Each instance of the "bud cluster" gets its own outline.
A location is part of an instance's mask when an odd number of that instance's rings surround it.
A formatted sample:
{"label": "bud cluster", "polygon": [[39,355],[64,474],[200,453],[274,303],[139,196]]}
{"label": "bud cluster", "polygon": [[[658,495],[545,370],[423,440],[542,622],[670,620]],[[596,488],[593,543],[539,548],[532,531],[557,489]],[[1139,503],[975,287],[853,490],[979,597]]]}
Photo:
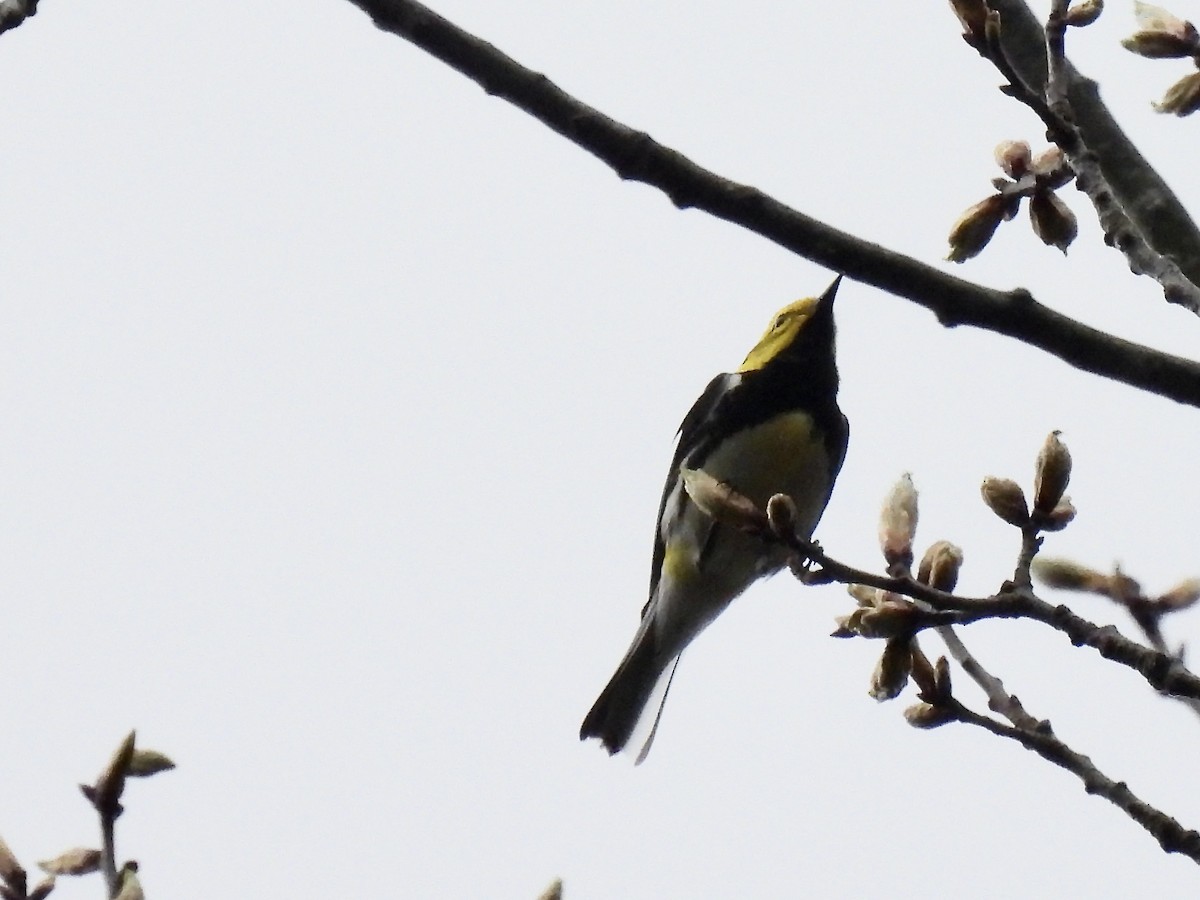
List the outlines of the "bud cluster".
{"label": "bud cluster", "polygon": [[1072,459],[1066,446],[1059,438],[1060,432],[1054,431],[1047,438],[1036,460],[1034,483],[1034,501],[1031,509],[1021,485],[1011,479],[992,477],[985,478],[981,485],[981,495],[986,505],[999,517],[1009,524],[1022,529],[1031,528],[1038,531],[1060,531],[1074,519],[1076,511],[1069,498],[1063,496],[1071,475]]}
{"label": "bud cluster", "polygon": [[1036,235],[1048,246],[1056,247],[1065,253],[1077,235],[1078,228],[1075,216],[1055,192],[1073,179],[1074,173],[1060,148],[1054,145],[1034,156],[1028,142],[1007,140],[1000,143],[994,150],[995,160],[1007,177],[992,179],[997,192],[970,206],[953,225],[948,239],[950,247],[947,259],[953,262],[962,262],[979,254],[991,240],[1000,223],[1014,218],[1019,211],[1022,199],[1028,198],[1031,224]]}
{"label": "bud cluster", "polygon": [[[1164,9],[1139,1],[1134,5],[1138,31],[1122,41],[1122,45],[1131,52],[1148,59],[1178,59],[1189,58],[1200,69],[1200,32],[1193,23],[1178,17]],[[1183,117],[1200,109],[1200,71],[1187,74],[1168,89],[1162,101],[1152,104],[1156,111]]]}

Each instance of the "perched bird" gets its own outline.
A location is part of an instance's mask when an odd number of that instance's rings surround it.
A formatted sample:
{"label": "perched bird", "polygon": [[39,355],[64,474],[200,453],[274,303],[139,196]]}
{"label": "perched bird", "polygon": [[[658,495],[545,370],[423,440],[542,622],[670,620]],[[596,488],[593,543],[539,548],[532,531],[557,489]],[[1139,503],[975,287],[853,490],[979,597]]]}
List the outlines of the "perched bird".
{"label": "perched bird", "polygon": [[797,532],[809,538],[828,502],[847,447],[848,423],[838,406],[833,303],[841,276],[819,298],[801,299],[783,308],[736,372],[716,376],[684,418],[661,501],[654,543],[649,597],[631,647],[582,723],[580,739],[598,737],[609,752],[640,746],[637,762],[644,760],[657,729],[667,691],[682,650],[753,581],[779,571],[786,562],[786,552],[758,537],[712,519],[693,503],[683,488],[681,469],[699,469],[763,507],[774,493],[787,493],[795,502]]}

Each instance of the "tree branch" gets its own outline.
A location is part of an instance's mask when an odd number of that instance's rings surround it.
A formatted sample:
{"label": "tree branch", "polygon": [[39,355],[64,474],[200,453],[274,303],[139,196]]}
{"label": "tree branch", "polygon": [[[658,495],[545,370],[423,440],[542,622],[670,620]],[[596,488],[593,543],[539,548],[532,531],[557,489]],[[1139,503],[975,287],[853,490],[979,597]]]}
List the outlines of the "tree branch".
{"label": "tree branch", "polygon": [[[1170,258],[1194,286],[1200,284],[1200,231],[1182,203],[1120,128],[1100,97],[1098,83],[1082,75],[1065,57],[1056,64],[1056,76],[1065,84],[1066,100],[1074,114],[1074,123],[1088,152],[1094,155],[1112,192],[1115,202],[1155,251]],[[1000,13],[1002,25],[1000,39],[1005,57],[1026,84],[1035,91],[1045,93],[1048,76],[1047,48],[1042,24],[1023,0],[988,0],[988,5]],[[1119,241],[1124,237],[1119,233],[1113,236]]]}
{"label": "tree branch", "polygon": [[1028,589],[1007,582],[998,594],[985,598],[965,598],[937,590],[909,576],[885,576],[854,568],[830,558],[818,545],[777,535],[766,525],[763,536],[781,542],[821,567],[808,580],[812,583],[862,584],[923,601],[931,606],[933,610],[915,609],[908,623],[916,629],[968,624],[985,619],[1024,618],[1045,623],[1066,635],[1074,645],[1092,647],[1105,658],[1137,671],[1156,689],[1179,697],[1200,698],[1200,677],[1192,673],[1176,657],[1145,646],[1124,636],[1113,626],[1100,626],[1079,616],[1064,605],[1055,606],[1040,599]]}
{"label": "tree branch", "polygon": [[1192,406],[1200,407],[1200,364],[1106,334],[1041,305],[1025,290],[997,291],[951,276],[919,261],[850,235],[798,212],[754,188],[725,179],[565,93],[542,74],[527,69],[491,45],[468,33],[413,0],[350,0],[370,15],[378,27],[403,37],[479,83],[489,93],[507,100],[611,166],[622,178],[639,181],[663,190],[679,208],[696,208],[749,229],[798,254],[930,309],[944,326],[969,325],[1005,335],[1048,352],[1075,367]]}
{"label": "tree branch", "polygon": [[955,720],[980,727],[998,736],[1013,740],[1050,762],[1074,774],[1082,781],[1087,792],[1103,797],[1123,811],[1155,837],[1165,852],[1182,854],[1200,864],[1200,833],[1183,827],[1178,821],[1137,797],[1124,782],[1113,781],[1096,767],[1088,757],[1073,750],[1055,736],[1048,725],[1034,730],[1013,727],[974,712],[951,698],[949,704]]}

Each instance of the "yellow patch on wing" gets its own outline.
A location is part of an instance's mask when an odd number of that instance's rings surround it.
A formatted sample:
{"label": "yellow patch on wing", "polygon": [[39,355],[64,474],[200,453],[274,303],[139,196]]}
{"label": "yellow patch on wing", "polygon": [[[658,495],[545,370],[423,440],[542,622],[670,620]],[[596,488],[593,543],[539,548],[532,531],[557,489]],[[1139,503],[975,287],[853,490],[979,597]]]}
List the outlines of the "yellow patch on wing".
{"label": "yellow patch on wing", "polygon": [[666,544],[663,560],[662,569],[663,575],[671,581],[677,583],[686,582],[696,577],[698,573],[697,564],[697,549],[677,540]]}

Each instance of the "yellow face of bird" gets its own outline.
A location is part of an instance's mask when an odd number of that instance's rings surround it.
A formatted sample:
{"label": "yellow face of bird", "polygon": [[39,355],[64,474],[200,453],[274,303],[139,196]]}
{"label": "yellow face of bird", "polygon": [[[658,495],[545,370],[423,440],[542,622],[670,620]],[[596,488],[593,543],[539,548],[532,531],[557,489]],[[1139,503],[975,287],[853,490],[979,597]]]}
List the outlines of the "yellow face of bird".
{"label": "yellow face of bird", "polygon": [[805,298],[794,302],[779,310],[768,329],[753,349],[748,354],[737,372],[747,372],[763,368],[766,364],[794,341],[804,326],[816,310],[819,302],[817,298]]}

